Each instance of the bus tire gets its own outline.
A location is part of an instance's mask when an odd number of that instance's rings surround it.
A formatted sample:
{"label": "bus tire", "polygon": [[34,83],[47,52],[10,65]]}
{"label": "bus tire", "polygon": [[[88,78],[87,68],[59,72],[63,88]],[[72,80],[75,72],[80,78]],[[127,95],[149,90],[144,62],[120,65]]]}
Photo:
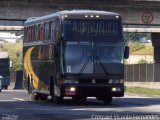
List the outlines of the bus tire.
{"label": "bus tire", "polygon": [[30,78],[29,76],[29,81],[30,79],[29,84],[29,93],[31,93],[31,98],[33,101],[37,101],[40,100],[40,95],[39,97],[38,93],[35,92],[33,84],[33,81],[32,74]]}
{"label": "bus tire", "polygon": [[112,96],[106,96],[103,100],[104,104],[106,105],[110,105],[112,102]]}
{"label": "bus tire", "polygon": [[3,88],[4,89],[8,90],[6,89],[8,89],[8,85],[4,85]]}
{"label": "bus tire", "polygon": [[31,93],[30,88],[30,77],[28,73],[27,80],[27,89],[29,95]]}
{"label": "bus tire", "polygon": [[38,98],[43,101],[47,100],[48,96],[49,95],[43,94],[39,94],[37,93]]}
{"label": "bus tire", "polygon": [[38,95],[33,92],[31,94],[31,99],[34,101],[38,101],[40,99]]}
{"label": "bus tire", "polygon": [[51,100],[54,101],[54,83],[53,76],[51,76],[50,79],[50,92]]}
{"label": "bus tire", "polygon": [[82,103],[86,102],[87,98],[88,97],[83,96],[85,97],[72,97],[73,102],[78,103],[76,102],[81,102]]}
{"label": "bus tire", "polygon": [[54,103],[59,104],[63,103],[63,97],[54,97]]}

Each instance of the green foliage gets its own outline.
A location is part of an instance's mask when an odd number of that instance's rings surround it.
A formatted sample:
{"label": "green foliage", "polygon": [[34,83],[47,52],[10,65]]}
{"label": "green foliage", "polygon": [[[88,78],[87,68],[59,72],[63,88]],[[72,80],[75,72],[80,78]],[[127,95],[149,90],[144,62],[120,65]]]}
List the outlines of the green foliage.
{"label": "green foliage", "polygon": [[140,59],[142,60],[139,60],[137,64],[144,64],[148,63],[148,61],[144,59]]}
{"label": "green foliage", "polygon": [[136,42],[130,42],[130,47],[131,53],[138,51],[145,48],[145,44]]}
{"label": "green foliage", "polygon": [[151,43],[147,43],[146,45],[145,43],[145,48],[139,50],[132,53],[132,54],[141,55],[153,55],[153,49],[154,51],[152,44]]}
{"label": "green foliage", "polygon": [[18,71],[23,69],[23,67],[22,63],[16,62],[14,62],[12,68],[13,71]]}
{"label": "green foliage", "polygon": [[124,38],[126,42],[133,41],[139,41],[139,39],[144,37],[148,39],[151,39],[150,34],[151,33],[143,33],[129,32],[125,32],[124,34]]}
{"label": "green foliage", "polygon": [[22,45],[22,40],[16,43],[6,43],[0,44],[0,51],[8,51],[10,59],[12,62],[12,70],[17,71],[18,70],[22,70],[22,66],[23,68],[22,63],[22,49],[23,43]]}
{"label": "green foliage", "polygon": [[152,95],[150,96],[155,95],[160,95],[160,89],[153,89],[149,88],[137,87],[127,87],[126,92],[128,93],[137,94],[148,95]]}
{"label": "green foliage", "polygon": [[153,55],[153,47],[151,43],[143,43],[135,42],[131,41],[133,42],[129,42],[130,52],[130,54],[137,55]]}
{"label": "green foliage", "polygon": [[126,65],[129,63],[125,58],[124,63]]}

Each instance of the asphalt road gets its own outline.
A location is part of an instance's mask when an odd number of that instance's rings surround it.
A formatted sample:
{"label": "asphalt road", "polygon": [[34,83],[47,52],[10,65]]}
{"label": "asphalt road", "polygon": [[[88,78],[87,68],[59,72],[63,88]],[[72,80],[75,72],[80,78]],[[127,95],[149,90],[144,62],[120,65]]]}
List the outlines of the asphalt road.
{"label": "asphalt road", "polygon": [[121,98],[114,98],[113,101],[112,105],[106,106],[108,105],[104,105],[101,101],[98,101],[94,98],[88,98],[86,103],[73,103],[71,99],[67,98],[65,99],[64,103],[60,105],[53,103],[50,101],[34,101],[30,100],[30,97],[25,90],[5,90],[0,93],[0,120],[65,120],[98,120],[103,120],[113,118],[117,120],[119,119],[123,120],[129,118],[136,119],[138,118],[146,120],[147,118],[160,120],[160,98],[141,97],[139,96],[130,96],[126,95],[125,97]]}

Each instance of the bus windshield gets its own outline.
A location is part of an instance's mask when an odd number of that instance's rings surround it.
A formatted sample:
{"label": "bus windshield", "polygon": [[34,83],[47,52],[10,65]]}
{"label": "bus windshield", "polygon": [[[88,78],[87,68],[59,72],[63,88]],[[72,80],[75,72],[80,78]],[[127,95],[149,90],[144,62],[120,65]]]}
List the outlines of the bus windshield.
{"label": "bus windshield", "polygon": [[103,43],[102,42],[100,43],[96,43],[94,49],[95,47],[95,53],[94,58],[95,56],[95,62],[98,63],[96,62],[101,63],[123,63],[124,54],[123,53],[124,49],[123,51],[123,44],[122,42],[112,43],[105,43],[107,42]]}
{"label": "bus windshield", "polygon": [[92,45],[92,43],[88,42],[80,42],[82,43],[76,42],[67,42],[64,46],[64,53],[63,51],[64,55],[63,54],[64,58],[64,72],[68,72],[71,73],[69,72],[77,73],[81,72],[82,69],[86,64],[94,62],[93,61]]}
{"label": "bus windshield", "polygon": [[[117,43],[103,42],[105,43],[87,42],[66,42],[66,43],[63,47],[63,72],[68,73],[93,73],[94,70],[93,69],[95,64],[119,64],[123,64],[123,43],[121,42]],[[106,67],[108,66],[104,65],[104,67]]]}
{"label": "bus windshield", "polygon": [[[122,37],[122,24],[120,19],[67,19],[63,21],[63,34],[64,40],[68,40],[73,41],[76,39],[82,41],[86,41],[86,39],[94,41],[95,40],[101,41],[105,41],[112,40],[110,41],[116,40],[118,40],[114,38],[119,37],[118,38],[119,42],[120,41]],[[106,39],[108,38],[112,38],[114,39]],[[91,39],[88,39],[89,38]]]}

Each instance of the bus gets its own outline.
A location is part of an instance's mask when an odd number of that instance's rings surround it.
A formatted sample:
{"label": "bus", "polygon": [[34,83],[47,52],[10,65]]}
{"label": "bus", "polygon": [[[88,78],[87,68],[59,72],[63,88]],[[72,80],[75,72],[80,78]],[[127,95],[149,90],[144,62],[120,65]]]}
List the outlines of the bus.
{"label": "bus", "polygon": [[24,61],[24,82],[27,89],[30,94],[31,92],[31,98],[35,100],[46,100],[48,96],[51,96],[52,100],[57,103],[61,103],[64,99],[64,97],[71,97],[75,101],[85,101],[89,97],[96,97],[97,99],[102,101],[106,104],[112,104],[112,97],[120,97],[124,96],[124,92],[125,88],[124,83],[124,59],[129,57],[129,47],[124,43],[122,18],[119,14],[105,11],[87,10],[64,10],[66,11],[61,11],[48,15],[40,17],[36,17],[27,19],[24,25],[24,45],[23,49]]}
{"label": "bus", "polygon": [[8,87],[10,84],[10,61],[8,52],[4,51],[0,51],[0,77],[1,85],[1,89],[8,89]]}

